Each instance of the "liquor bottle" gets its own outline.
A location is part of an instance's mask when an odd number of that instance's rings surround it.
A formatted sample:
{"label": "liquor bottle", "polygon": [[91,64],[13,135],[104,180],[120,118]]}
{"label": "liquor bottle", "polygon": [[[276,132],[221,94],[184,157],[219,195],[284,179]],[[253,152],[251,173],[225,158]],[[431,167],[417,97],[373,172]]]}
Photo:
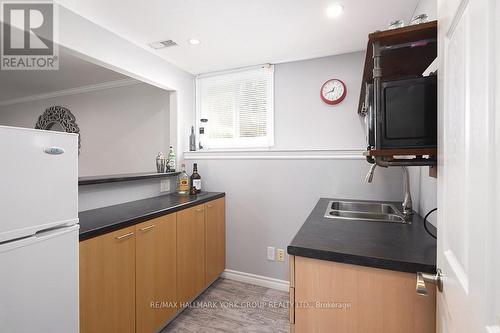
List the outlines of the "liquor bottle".
{"label": "liquor bottle", "polygon": [[198,173],[197,167],[197,163],[194,163],[193,166],[193,172],[190,179],[191,179],[191,186],[196,188],[197,193],[200,193],[202,188],[202,184],[201,177]]}
{"label": "liquor bottle", "polygon": [[185,170],[185,164],[181,164],[181,172],[178,177],[177,188],[177,193],[183,195],[188,195],[190,187],[189,183],[190,183],[189,177]]}
{"label": "liquor bottle", "polygon": [[169,172],[175,172],[176,166],[176,160],[175,162],[176,156],[174,150],[172,146],[170,146],[168,155],[167,160],[166,171]]}

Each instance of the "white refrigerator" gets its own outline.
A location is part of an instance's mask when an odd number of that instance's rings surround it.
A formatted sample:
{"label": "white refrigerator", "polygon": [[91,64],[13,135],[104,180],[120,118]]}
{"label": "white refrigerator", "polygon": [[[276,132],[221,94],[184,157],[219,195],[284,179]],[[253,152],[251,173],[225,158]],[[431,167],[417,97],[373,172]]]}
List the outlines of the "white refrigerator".
{"label": "white refrigerator", "polygon": [[0,332],[19,333],[39,332],[64,333],[77,333],[79,329],[78,266],[78,136],[74,134],[0,126]]}

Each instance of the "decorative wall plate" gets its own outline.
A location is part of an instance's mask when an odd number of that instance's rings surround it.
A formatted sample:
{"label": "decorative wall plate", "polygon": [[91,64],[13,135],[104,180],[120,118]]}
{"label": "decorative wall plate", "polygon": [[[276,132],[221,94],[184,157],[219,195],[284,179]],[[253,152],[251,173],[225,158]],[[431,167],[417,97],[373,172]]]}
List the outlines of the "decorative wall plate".
{"label": "decorative wall plate", "polygon": [[76,119],[69,109],[61,106],[53,106],[48,108],[47,108],[43,114],[39,116],[38,120],[35,126],[35,129],[49,130],[65,132],[70,133],[75,133],[79,135],[78,141],[79,149],[79,153],[81,147],[80,130],[76,122]]}

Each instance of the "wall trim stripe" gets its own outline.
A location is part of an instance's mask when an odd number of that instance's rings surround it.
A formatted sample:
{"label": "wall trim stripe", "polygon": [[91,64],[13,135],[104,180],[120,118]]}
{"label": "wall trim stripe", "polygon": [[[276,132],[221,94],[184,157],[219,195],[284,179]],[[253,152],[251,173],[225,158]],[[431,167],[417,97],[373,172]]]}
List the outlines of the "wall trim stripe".
{"label": "wall trim stripe", "polygon": [[327,150],[304,149],[300,150],[271,150],[227,151],[214,151],[184,152],[183,155],[184,159],[189,160],[362,160],[366,159],[363,155],[364,149],[339,149]]}
{"label": "wall trim stripe", "polygon": [[13,99],[8,100],[0,101],[0,106],[6,106],[24,103],[58,97],[67,96],[96,91],[127,86],[141,83],[141,81],[134,79],[124,79],[122,80],[118,80],[89,85],[84,86],[75,88],[61,90],[47,93],[34,95]]}
{"label": "wall trim stripe", "polygon": [[227,279],[246,283],[278,290],[285,291],[289,292],[289,282],[284,280],[277,279],[249,273],[227,269],[222,273],[221,277]]}

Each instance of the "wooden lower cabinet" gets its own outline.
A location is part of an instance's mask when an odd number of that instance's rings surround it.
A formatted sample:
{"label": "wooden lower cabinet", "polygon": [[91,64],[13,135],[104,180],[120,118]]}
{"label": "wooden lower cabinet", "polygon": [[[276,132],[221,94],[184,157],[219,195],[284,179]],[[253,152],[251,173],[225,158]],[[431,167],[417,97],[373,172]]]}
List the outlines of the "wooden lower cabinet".
{"label": "wooden lower cabinet", "polygon": [[214,281],[225,269],[225,203],[224,198],[221,198],[205,204],[205,224],[206,230],[205,234],[206,254],[206,263],[205,284],[208,284]]}
{"label": "wooden lower cabinet", "polygon": [[180,303],[185,303],[191,300],[205,287],[205,264],[206,260],[205,255],[205,207],[203,204],[177,212],[177,295]]}
{"label": "wooden lower cabinet", "polygon": [[177,311],[175,304],[177,300],[176,291],[176,214],[170,214],[135,225],[136,239],[136,332],[141,333],[157,332]]}
{"label": "wooden lower cabinet", "polygon": [[427,285],[430,295],[426,298],[415,293],[416,275],[413,274],[319,260],[295,256],[290,258],[293,278],[290,291],[295,294],[290,296],[295,302],[291,312],[292,330],[298,333],[305,332],[325,332],[360,333],[364,332],[379,333],[434,333],[436,322],[436,302],[434,286]]}
{"label": "wooden lower cabinet", "polygon": [[120,333],[135,332],[135,281],[135,274],[136,270],[135,261],[136,256],[135,249],[135,227],[130,227],[80,242],[80,332],[90,333],[101,332],[115,332]]}
{"label": "wooden lower cabinet", "polygon": [[208,284],[218,277],[225,267],[225,245],[224,198],[222,198],[150,220],[122,229],[86,240],[80,242],[80,333],[110,332],[123,333],[131,332],[144,333],[155,333],[182,308],[178,305],[190,301],[205,289]]}

